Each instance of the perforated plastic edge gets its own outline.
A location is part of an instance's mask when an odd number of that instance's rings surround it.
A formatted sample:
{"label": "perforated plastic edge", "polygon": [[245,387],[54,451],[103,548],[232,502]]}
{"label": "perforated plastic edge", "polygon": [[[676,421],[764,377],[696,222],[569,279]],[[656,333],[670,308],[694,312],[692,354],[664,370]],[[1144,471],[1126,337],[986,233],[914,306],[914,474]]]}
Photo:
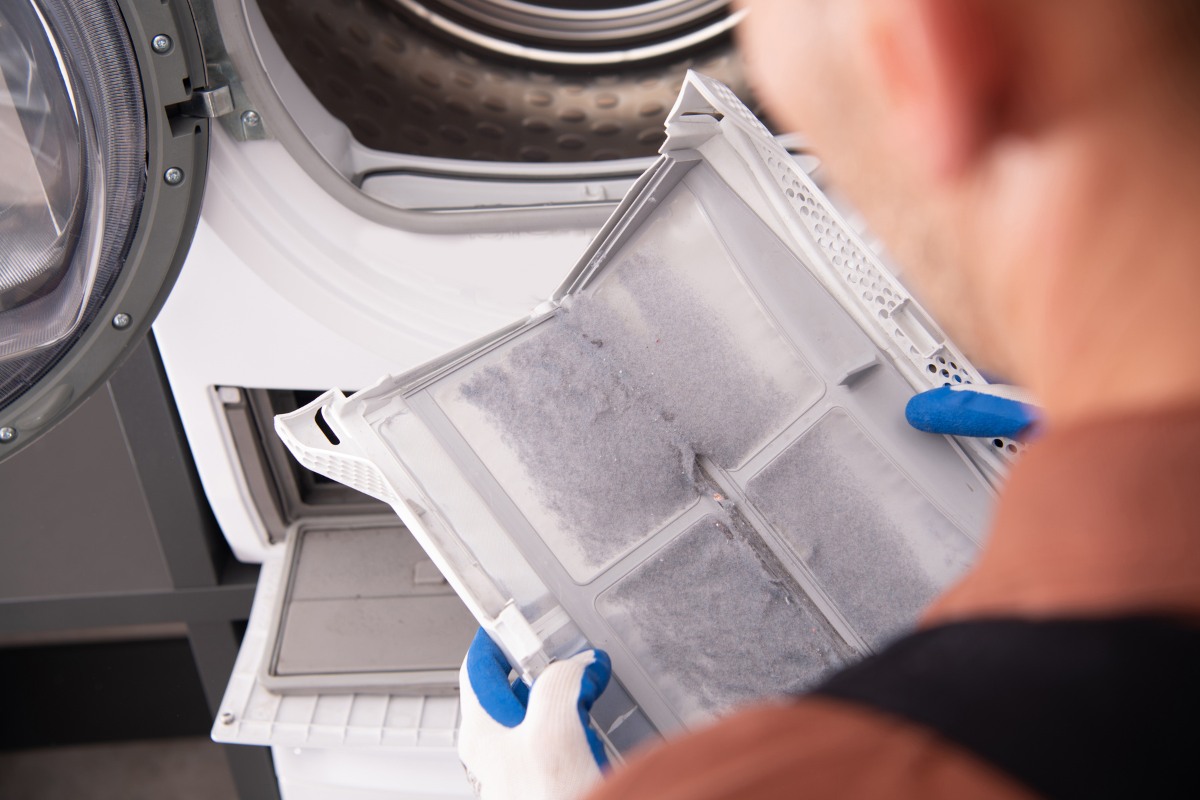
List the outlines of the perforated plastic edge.
{"label": "perforated plastic edge", "polygon": [[[815,256],[814,273],[884,351],[889,354],[916,392],[949,385],[988,383],[833,206],[808,175],[732,91],[719,82],[690,70],[680,95],[667,120],[668,139],[661,152],[696,148],[720,133],[748,164],[789,231]],[[1007,439],[985,440],[955,438],[979,460],[990,480],[1002,478],[1012,460],[1024,449],[1020,443]]]}
{"label": "perforated plastic edge", "polygon": [[[316,418],[316,414],[322,414],[324,405],[317,403],[300,410],[311,422],[311,428],[303,441],[297,434],[298,428],[294,426],[276,426],[281,438],[304,467],[375,498],[390,503],[398,502],[399,497],[385,479],[377,466],[370,460],[362,455],[351,452],[354,448],[350,446],[335,450],[313,446],[325,434]],[[330,441],[334,445],[341,443]]]}

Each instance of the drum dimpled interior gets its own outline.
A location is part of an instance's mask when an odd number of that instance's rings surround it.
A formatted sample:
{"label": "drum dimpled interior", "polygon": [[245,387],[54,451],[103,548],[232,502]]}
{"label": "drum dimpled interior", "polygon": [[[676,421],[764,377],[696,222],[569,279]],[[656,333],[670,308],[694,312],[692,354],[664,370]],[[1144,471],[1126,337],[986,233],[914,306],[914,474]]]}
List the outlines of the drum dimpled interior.
{"label": "drum dimpled interior", "polygon": [[677,55],[671,63],[642,63],[619,67],[583,68],[521,62],[476,50],[405,17],[402,11],[384,0],[258,0],[265,19],[295,71],[327,109],[346,124],[359,142],[374,149],[425,156],[512,162],[570,162],[654,156],[664,138],[663,123],[690,67],[724,82],[753,107],[739,54],[728,37]]}

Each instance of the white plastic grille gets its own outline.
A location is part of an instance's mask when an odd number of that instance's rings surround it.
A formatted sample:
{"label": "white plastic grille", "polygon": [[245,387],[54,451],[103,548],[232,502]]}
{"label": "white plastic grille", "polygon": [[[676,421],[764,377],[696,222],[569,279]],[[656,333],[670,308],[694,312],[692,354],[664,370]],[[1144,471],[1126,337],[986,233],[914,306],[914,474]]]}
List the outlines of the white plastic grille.
{"label": "white plastic grille", "polygon": [[761,157],[767,164],[777,183],[821,250],[868,314],[880,320],[880,326],[907,356],[921,368],[932,386],[981,381],[980,376],[957,364],[961,357],[942,346],[925,355],[896,324],[889,324],[892,313],[911,300],[884,268],[859,245],[857,238],[815,196],[808,186],[807,176],[802,180],[791,156],[776,143],[770,133],[751,111],[722,83],[697,75],[706,88],[722,100],[723,113],[730,112],[759,136],[755,141]]}
{"label": "white plastic grille", "polygon": [[734,93],[722,83],[699,75],[705,85],[726,104],[726,110],[740,118],[742,122],[749,126],[756,132],[763,136],[772,137],[771,133],[766,127]]}
{"label": "white plastic grille", "polygon": [[300,460],[303,465],[311,470],[385,502],[398,501],[398,497],[386,481],[376,466],[363,460],[311,451],[299,444],[302,449]]}
{"label": "white plastic grille", "polygon": [[[896,344],[896,351],[905,355],[919,369],[931,388],[986,381],[965,360],[957,350],[936,338],[936,332],[928,331],[918,322],[911,330],[918,335],[929,334],[928,341],[916,342],[903,329],[904,308],[913,301],[881,264],[826,204],[818,200],[807,176],[802,177],[793,160],[752,112],[722,83],[697,74],[696,79],[717,99],[715,105],[725,115],[734,117],[751,134],[761,157],[769,168],[777,184],[838,276],[850,290],[850,296],[872,317],[878,319],[880,329]],[[1010,459],[1024,450],[1020,443],[1007,439],[994,439],[991,444],[997,452]]]}
{"label": "white plastic grille", "polygon": [[[869,315],[878,318],[880,327],[904,355],[919,368],[931,387],[985,382],[977,372],[968,366],[960,353],[940,341],[922,351],[893,317],[913,300],[858,239],[813,193],[794,167],[792,159],[772,143],[757,141],[757,146],[777,183],[840,279],[844,281],[854,298]],[[995,439],[992,446],[1009,458],[1023,450],[1021,443],[1006,439]]]}
{"label": "white plastic grille", "polygon": [[[897,345],[897,350],[918,366],[931,387],[985,382],[979,374],[969,366],[957,351],[941,342],[923,351],[905,332],[893,316],[913,300],[858,239],[813,193],[801,178],[790,157],[772,143],[757,141],[757,146],[777,183],[838,276],[844,281],[854,298],[869,315],[878,318],[881,329]],[[1021,443],[1006,439],[995,439],[992,447],[1010,458],[1023,450]]]}

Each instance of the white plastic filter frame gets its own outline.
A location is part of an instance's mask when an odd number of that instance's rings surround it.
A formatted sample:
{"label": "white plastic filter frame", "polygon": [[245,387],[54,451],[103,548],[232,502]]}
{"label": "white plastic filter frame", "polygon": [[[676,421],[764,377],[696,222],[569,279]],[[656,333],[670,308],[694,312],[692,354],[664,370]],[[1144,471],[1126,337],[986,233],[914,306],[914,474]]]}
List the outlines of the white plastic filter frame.
{"label": "white plastic filter frame", "polygon": [[[948,374],[962,382],[986,383],[881,263],[768,131],[725,86],[691,71],[668,118],[664,157],[640,178],[559,289],[528,318],[396,378],[389,376],[349,398],[333,389],[303,409],[276,418],[276,431],[303,465],[391,504],[479,621],[529,683],[552,661],[589,644],[567,607],[582,608],[562,593],[576,590],[555,578],[556,593],[547,588],[545,569],[537,571],[518,555],[495,509],[495,494],[482,497],[406,399],[488,350],[499,347],[548,316],[569,295],[581,290],[651,212],[658,195],[663,198],[697,162],[706,164],[799,259],[879,351],[826,380],[847,386],[886,360],[915,392],[941,386]],[[986,442],[945,438],[961,457],[960,470],[985,493],[1005,476],[1006,464]],[[818,587],[803,586],[845,640],[861,653],[870,650]],[[660,730],[671,730],[673,711],[635,691],[638,702]],[[405,430],[401,459],[380,433],[386,423],[394,445],[400,429]],[[610,725],[597,725],[601,733],[611,732],[625,717]],[[506,557],[508,568],[496,570],[497,558]],[[502,572],[509,585],[500,585],[494,576]]]}
{"label": "white plastic filter frame", "polygon": [[[500,589],[472,553],[454,534],[454,525],[440,506],[396,459],[371,427],[404,407],[402,399],[388,400],[372,409],[369,417],[355,414],[342,418],[327,412],[335,398],[347,399],[334,389],[299,411],[276,417],[276,431],[303,466],[391,504],[481,625],[495,636],[512,662],[530,682],[550,663],[538,631],[560,621],[561,611],[553,608],[532,624],[518,611],[517,600]],[[442,497],[442,504],[454,507],[453,516],[486,535],[504,534],[478,499],[464,493],[459,497]],[[523,599],[534,601],[550,593],[529,570]],[[451,462],[430,451],[446,479],[453,481]],[[320,413],[341,443],[332,445],[315,418]],[[390,381],[385,378],[373,390]]]}

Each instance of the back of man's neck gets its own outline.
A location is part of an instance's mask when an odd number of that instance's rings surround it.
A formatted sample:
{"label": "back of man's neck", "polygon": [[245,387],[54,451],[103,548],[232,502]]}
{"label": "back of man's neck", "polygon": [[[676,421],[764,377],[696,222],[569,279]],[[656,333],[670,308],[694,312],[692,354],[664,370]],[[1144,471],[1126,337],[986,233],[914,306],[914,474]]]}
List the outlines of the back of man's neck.
{"label": "back of man's neck", "polygon": [[1050,225],[1042,228],[1052,240],[1030,250],[1046,260],[1039,264],[1035,255],[1025,269],[1054,279],[1041,284],[1049,293],[1024,337],[1031,356],[1021,370],[1026,383],[1044,404],[1049,424],[1063,426],[1101,418],[1200,404],[1200,144],[1200,139],[1142,129],[1142,134],[1117,127],[1112,134],[1081,148],[1081,168],[1073,173],[1080,184],[1067,192]]}

